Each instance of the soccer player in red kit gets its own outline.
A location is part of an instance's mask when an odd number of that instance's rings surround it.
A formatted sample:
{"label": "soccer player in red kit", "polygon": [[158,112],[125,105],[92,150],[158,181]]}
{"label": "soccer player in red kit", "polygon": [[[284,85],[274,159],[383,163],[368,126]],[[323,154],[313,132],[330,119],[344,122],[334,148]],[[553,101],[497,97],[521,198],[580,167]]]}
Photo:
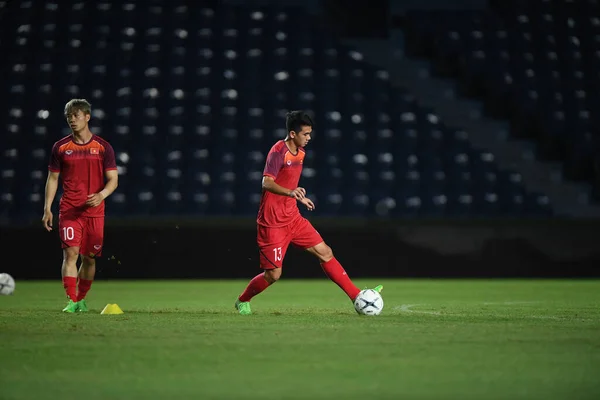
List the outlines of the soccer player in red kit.
{"label": "soccer player in red kit", "polygon": [[[317,257],[325,274],[343,290],[353,302],[360,291],[352,282],[342,266],[334,256],[332,251],[309,221],[300,214],[297,201],[311,210],[316,207],[306,195],[306,190],[298,185],[302,170],[305,153],[304,148],[311,139],[313,122],[309,115],[302,111],[291,111],[286,116],[286,138],[275,143],[268,153],[263,174],[262,186],[263,190],[257,218],[257,239],[259,250],[260,266],[264,271],[252,279],[235,303],[235,308],[243,315],[251,314],[250,300],[279,279],[282,272],[282,266],[289,243],[293,244],[307,251]],[[382,289],[382,285],[375,288],[379,293]]]}
{"label": "soccer player in red kit", "polygon": [[[108,142],[92,133],[88,125],[91,115],[91,106],[85,99],[72,99],[65,106],[64,113],[72,133],[55,143],[52,148],[45,191],[44,212],[42,222],[46,230],[51,231],[53,227],[53,215],[51,209],[58,187],[59,174],[62,178],[63,195],[60,200],[58,227],[63,250],[62,279],[68,300],[67,306],[62,311],[68,313],[89,311],[84,299],[91,286],[95,275],[96,257],[101,256],[104,236],[104,201],[118,186],[118,176],[114,150]],[[78,272],[76,263],[81,256],[81,265]]]}

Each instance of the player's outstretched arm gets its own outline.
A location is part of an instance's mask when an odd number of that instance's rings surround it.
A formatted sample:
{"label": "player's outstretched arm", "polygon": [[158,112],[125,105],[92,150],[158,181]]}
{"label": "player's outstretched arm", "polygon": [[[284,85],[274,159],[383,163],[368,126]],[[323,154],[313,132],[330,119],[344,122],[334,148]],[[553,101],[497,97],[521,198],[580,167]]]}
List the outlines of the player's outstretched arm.
{"label": "player's outstretched arm", "polygon": [[42,221],[44,228],[48,231],[52,231],[53,215],[51,209],[58,187],[59,172],[49,171],[45,188],[45,193],[44,210],[43,214]]}
{"label": "player's outstretched arm", "polygon": [[306,193],[305,188],[298,187],[292,190],[283,187],[277,184],[272,177],[268,176],[264,176],[262,183],[262,188],[272,193],[284,196],[291,197],[295,198],[297,200],[301,200],[305,197]]}

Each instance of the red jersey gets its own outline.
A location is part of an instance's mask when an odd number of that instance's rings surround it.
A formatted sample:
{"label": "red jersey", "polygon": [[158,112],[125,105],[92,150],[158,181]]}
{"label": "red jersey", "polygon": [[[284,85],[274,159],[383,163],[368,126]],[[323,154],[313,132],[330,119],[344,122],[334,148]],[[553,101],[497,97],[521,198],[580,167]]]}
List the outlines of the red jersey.
{"label": "red jersey", "polygon": [[[272,177],[277,184],[285,188],[292,190],[298,187],[299,180],[301,175],[305,153],[304,149],[299,148],[296,154],[292,154],[283,140],[281,140],[274,144],[267,156],[266,163],[262,176]],[[263,190],[258,213],[257,223],[269,227],[279,227],[286,226],[295,220],[300,214],[297,204],[297,200],[291,197],[276,194]]]}
{"label": "red jersey", "polygon": [[110,144],[103,139],[95,135],[85,144],[77,144],[72,139],[72,134],[58,141],[53,145],[49,167],[50,172],[59,172],[62,178],[63,194],[60,200],[59,212],[63,215],[68,214],[74,216],[103,217],[105,207],[104,202],[95,207],[89,207],[85,205],[89,194],[99,193],[105,187],[105,171],[117,169],[114,151]]}

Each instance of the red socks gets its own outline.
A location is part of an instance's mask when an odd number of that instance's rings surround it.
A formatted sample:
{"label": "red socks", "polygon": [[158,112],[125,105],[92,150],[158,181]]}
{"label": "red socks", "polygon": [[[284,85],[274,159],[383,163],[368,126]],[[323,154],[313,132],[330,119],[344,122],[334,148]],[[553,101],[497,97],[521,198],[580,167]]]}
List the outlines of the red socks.
{"label": "red socks", "polygon": [[352,300],[354,300],[360,291],[352,282],[340,263],[339,263],[335,257],[325,263],[321,263],[321,266],[327,276],[343,290],[348,296]]}
{"label": "red socks", "polygon": [[93,280],[88,280],[79,278],[78,288],[77,301],[84,299],[88,291],[90,290]]}
{"label": "red socks", "polygon": [[90,290],[93,280],[79,279],[79,284],[77,281],[77,277],[63,277],[62,281],[68,298],[75,302],[79,301],[85,298],[86,294]]}
{"label": "red socks", "polygon": [[62,278],[63,284],[63,286],[66,292],[68,298],[75,302],[78,301],[77,298],[77,277],[68,277],[68,276]]}
{"label": "red socks", "polygon": [[257,295],[266,289],[270,285],[268,281],[264,278],[264,274],[262,273],[253,278],[249,283],[245,290],[239,297],[239,302],[248,302],[253,297]]}
{"label": "red socks", "polygon": [[[327,262],[321,264],[322,268],[328,277],[344,291],[351,300],[354,300],[361,290],[355,286],[341,265],[336,258],[333,258]],[[242,302],[247,302],[267,288],[270,284],[265,280],[263,272],[253,278],[249,283],[242,294],[237,298]]]}

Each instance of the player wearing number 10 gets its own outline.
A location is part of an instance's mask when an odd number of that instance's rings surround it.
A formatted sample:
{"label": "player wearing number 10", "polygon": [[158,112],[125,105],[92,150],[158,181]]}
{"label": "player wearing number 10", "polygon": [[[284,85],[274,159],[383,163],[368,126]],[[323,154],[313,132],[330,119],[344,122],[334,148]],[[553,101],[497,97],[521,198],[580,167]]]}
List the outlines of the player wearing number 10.
{"label": "player wearing number 10", "polygon": [[[360,291],[352,282],[342,266],[334,256],[332,251],[309,221],[300,214],[297,203],[303,204],[310,212],[316,207],[306,195],[305,189],[298,186],[305,154],[304,148],[311,139],[313,123],[309,115],[302,111],[292,111],[286,115],[286,138],[275,143],[267,155],[262,184],[263,191],[257,218],[257,239],[259,250],[260,267],[265,271],[252,279],[244,291],[238,298],[234,305],[241,315],[251,314],[250,300],[280,278],[285,254],[290,243],[300,247],[318,258],[326,275],[341,288],[353,302]],[[378,286],[374,290],[381,291],[383,286]]]}
{"label": "player wearing number 10", "polygon": [[[63,311],[68,313],[88,311],[85,297],[91,286],[95,275],[95,258],[101,256],[104,236],[104,200],[117,188],[118,182],[117,168],[113,149],[109,143],[91,132],[88,125],[91,115],[91,106],[85,99],[72,99],[65,106],[64,115],[73,133],[55,143],[52,149],[45,191],[45,201],[42,222],[46,230],[51,231],[53,226],[53,216],[51,209],[58,187],[59,174],[62,178],[63,194],[60,200],[58,228],[63,250],[62,278],[68,301]],[[78,272],[76,263],[81,255],[81,265]]]}

